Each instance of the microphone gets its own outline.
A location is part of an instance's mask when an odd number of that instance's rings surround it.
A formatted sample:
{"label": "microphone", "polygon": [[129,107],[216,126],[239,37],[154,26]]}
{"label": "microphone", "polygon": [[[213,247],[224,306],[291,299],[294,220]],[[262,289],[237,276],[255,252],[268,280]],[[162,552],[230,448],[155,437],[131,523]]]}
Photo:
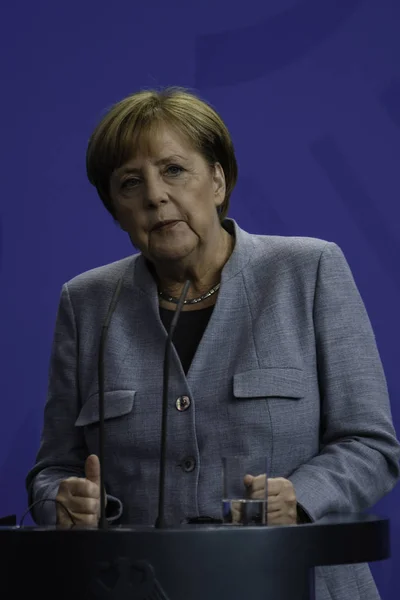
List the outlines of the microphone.
{"label": "microphone", "polygon": [[104,414],[104,355],[106,340],[111,319],[117,305],[122,285],[122,276],[118,282],[112,297],[106,317],[102,327],[99,346],[98,359],[98,377],[99,399],[98,407],[99,413],[99,451],[100,473],[100,511],[99,528],[106,529],[107,523],[105,513],[106,506],[104,490],[105,490],[105,474],[104,463],[105,437]]}
{"label": "microphone", "polygon": [[168,427],[168,399],[169,383],[170,357],[172,345],[172,338],[191,282],[187,280],[180,296],[171,324],[166,342],[164,355],[163,376],[162,411],[161,436],[160,463],[159,474],[159,489],[158,512],[158,516],[156,520],[155,527],[159,529],[166,528],[164,509],[166,460],[167,456],[166,452]]}

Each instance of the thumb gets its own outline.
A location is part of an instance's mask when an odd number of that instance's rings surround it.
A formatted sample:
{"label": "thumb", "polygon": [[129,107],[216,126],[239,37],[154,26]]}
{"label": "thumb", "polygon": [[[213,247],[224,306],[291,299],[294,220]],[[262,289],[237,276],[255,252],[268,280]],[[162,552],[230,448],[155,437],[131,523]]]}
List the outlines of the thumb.
{"label": "thumb", "polygon": [[96,454],[92,454],[87,457],[85,464],[85,477],[90,481],[96,484],[100,487],[100,464],[99,459]]}
{"label": "thumb", "polygon": [[254,478],[254,476],[247,474],[244,478],[244,484],[247,488],[251,486]]}

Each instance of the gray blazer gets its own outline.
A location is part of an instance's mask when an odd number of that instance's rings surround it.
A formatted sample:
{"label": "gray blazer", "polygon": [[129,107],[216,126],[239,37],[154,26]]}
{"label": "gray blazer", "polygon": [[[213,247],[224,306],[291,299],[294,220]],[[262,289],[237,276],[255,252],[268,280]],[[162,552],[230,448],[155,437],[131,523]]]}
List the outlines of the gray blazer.
{"label": "gray blazer", "polygon": [[[173,350],[170,379],[169,434],[166,497],[166,517],[170,525],[195,515],[221,516],[220,456],[226,454],[264,454],[269,461],[268,476],[291,479],[299,502],[313,521],[330,512],[357,512],[369,508],[392,489],[398,479],[400,448],[393,426],[386,383],[371,324],[344,255],[336,244],[313,238],[250,235],[229,218],[223,225],[236,236],[235,250],[223,269],[221,287],[216,306],[187,376]],[[122,524],[154,523],[157,513],[163,357],[166,333],[159,316],[156,286],[141,254],[81,274],[63,285],[55,330],[43,431],[36,463],[26,478],[30,501],[55,497],[60,480],[73,475],[83,476],[83,463],[88,454],[98,451],[98,398],[97,359],[100,331],[118,278],[123,277],[122,293],[111,322],[105,356],[106,480],[110,519]],[[351,565],[317,569],[317,600],[373,600],[379,597],[367,565]],[[55,523],[55,504],[46,502],[32,511],[37,523]],[[184,394],[191,398],[191,409],[181,412],[176,409],[176,399]],[[186,458],[191,458],[194,470],[185,469]]]}

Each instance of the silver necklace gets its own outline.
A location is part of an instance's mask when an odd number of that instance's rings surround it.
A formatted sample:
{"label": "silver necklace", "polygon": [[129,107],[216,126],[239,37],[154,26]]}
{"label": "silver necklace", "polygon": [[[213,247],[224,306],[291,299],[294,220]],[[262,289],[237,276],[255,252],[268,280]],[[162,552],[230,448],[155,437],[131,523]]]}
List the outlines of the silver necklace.
{"label": "silver necklace", "polygon": [[[206,293],[196,298],[185,300],[183,304],[186,305],[191,305],[196,304],[203,301],[218,291],[220,287],[220,283],[219,283],[213,287]],[[175,298],[166,294],[159,290],[158,294],[161,298],[167,302],[177,304],[179,303],[179,298]]]}

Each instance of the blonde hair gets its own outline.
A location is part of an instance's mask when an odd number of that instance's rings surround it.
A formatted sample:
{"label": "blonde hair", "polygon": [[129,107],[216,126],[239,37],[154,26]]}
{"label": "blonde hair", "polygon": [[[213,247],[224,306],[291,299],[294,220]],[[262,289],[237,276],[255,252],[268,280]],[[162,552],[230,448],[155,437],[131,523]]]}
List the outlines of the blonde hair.
{"label": "blonde hair", "polygon": [[186,89],[178,87],[168,87],[158,91],[154,89],[140,91],[128,96],[112,106],[94,130],[89,141],[86,157],[86,167],[88,179],[95,187],[104,205],[115,219],[115,214],[110,193],[110,178],[113,171],[121,166],[132,156],[134,144],[143,132],[148,132],[151,127],[158,124],[170,125],[186,136],[211,167],[218,161],[223,169],[226,182],[226,191],[224,201],[219,210],[219,215],[221,222],[228,212],[230,196],[237,181],[238,168],[233,145],[228,129],[221,118],[211,105]]}

